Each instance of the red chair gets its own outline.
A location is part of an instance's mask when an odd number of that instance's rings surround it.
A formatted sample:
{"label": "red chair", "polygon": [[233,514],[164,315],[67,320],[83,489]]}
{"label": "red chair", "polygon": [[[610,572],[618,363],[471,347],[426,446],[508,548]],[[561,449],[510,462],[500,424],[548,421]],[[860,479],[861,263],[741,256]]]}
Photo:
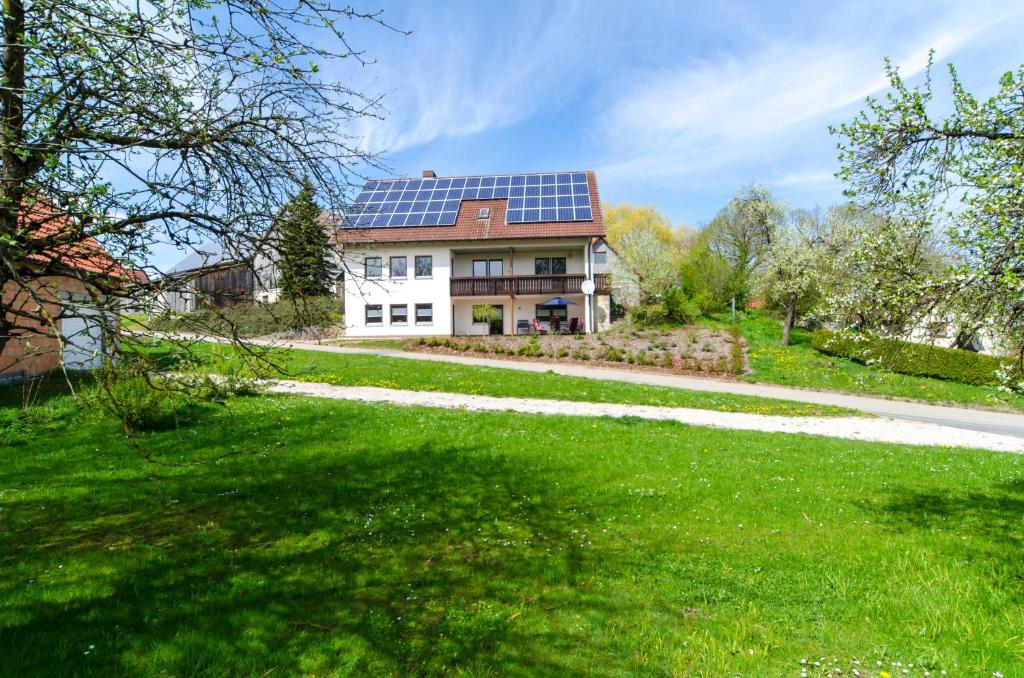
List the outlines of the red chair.
{"label": "red chair", "polygon": [[556,316],[551,316],[549,323],[552,334],[560,334],[560,319]]}
{"label": "red chair", "polygon": [[574,317],[570,321],[569,325],[568,334],[573,335],[580,333],[582,328],[581,329],[579,318]]}
{"label": "red chair", "polygon": [[538,334],[545,334],[544,330],[538,318],[534,318],[532,321],[532,327],[534,332]]}

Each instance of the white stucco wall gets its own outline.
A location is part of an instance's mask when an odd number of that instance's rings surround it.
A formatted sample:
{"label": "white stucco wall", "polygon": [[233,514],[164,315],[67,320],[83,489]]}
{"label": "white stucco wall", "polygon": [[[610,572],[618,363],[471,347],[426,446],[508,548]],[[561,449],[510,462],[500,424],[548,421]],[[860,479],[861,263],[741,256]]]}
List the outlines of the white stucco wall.
{"label": "white stucco wall", "polygon": [[[347,248],[344,257],[345,281],[344,287],[345,303],[345,331],[347,336],[425,336],[450,334],[452,314],[449,292],[450,264],[450,247],[427,244],[394,244],[362,249]],[[430,255],[433,259],[433,269],[431,278],[415,278],[415,256]],[[392,256],[405,256],[407,260],[407,277],[403,279],[391,279],[388,262]],[[367,257],[382,257],[382,277],[378,279],[366,279],[364,264]],[[430,325],[416,324],[415,319],[415,306],[419,303],[433,304],[433,321]],[[381,304],[383,312],[383,324],[366,326],[365,307],[370,304]],[[400,325],[390,323],[390,305],[404,304],[408,306],[408,324]]]}
{"label": "white stucco wall", "polygon": [[[450,297],[450,277],[472,276],[473,259],[503,259],[503,275],[534,275],[536,257],[565,257],[567,274],[586,274],[588,267],[586,263],[587,245],[586,239],[506,241],[434,243],[402,243],[367,246],[346,246],[344,261],[345,333],[353,337],[456,335],[481,334],[482,326],[473,327],[472,306],[480,304],[503,305],[505,333],[513,333],[517,319],[532,319],[535,315],[535,305],[556,295],[507,297]],[[584,322],[589,321],[590,307],[582,294],[561,294],[577,304],[569,307],[569,318],[578,317]],[[416,279],[415,274],[415,258],[419,254],[433,257],[433,275],[428,279]],[[407,257],[407,278],[391,279],[388,262],[393,255]],[[416,303],[432,303],[434,321],[429,325],[415,324],[415,307]],[[367,257],[381,257],[382,272],[380,279],[366,279],[364,262]],[[390,305],[407,304],[409,323],[391,324]],[[381,304],[383,315],[382,324],[366,325],[365,309],[370,304]]]}

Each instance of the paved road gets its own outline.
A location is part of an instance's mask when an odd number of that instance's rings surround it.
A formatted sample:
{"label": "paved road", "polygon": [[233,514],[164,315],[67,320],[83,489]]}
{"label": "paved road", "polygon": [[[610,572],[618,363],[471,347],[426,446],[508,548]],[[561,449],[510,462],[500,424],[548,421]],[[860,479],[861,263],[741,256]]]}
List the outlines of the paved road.
{"label": "paved road", "polygon": [[394,350],[331,346],[303,342],[255,341],[260,344],[345,354],[368,354],[407,359],[413,359],[511,369],[532,372],[552,372],[563,375],[679,388],[691,390],[739,394],[844,407],[888,417],[1024,438],[1024,415],[960,407],[939,406],[916,402],[780,386],[610,368],[565,364],[527,362],[473,357],[409,352]]}
{"label": "paved road", "polygon": [[575,402],[528,398],[489,396],[367,387],[337,386],[323,383],[276,380],[269,384],[270,391],[324,398],[405,405],[464,409],[474,411],[506,411],[565,416],[581,416],[634,417],[656,420],[669,420],[696,426],[781,433],[798,433],[847,439],[931,446],[943,445],[1008,452],[1024,453],[1024,438],[1000,435],[932,424],[877,417],[799,417],[716,411],[703,409],[605,403]]}

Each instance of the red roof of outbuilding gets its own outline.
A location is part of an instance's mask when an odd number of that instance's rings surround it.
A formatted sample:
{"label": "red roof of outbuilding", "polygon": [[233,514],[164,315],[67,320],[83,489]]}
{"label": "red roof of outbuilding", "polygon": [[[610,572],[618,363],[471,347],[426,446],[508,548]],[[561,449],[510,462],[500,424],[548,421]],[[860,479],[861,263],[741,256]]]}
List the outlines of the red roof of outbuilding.
{"label": "red roof of outbuilding", "polygon": [[[556,222],[506,223],[507,199],[462,199],[455,224],[451,226],[412,226],[390,227],[339,227],[336,240],[343,244],[363,244],[376,243],[528,239],[605,236],[605,232],[595,174],[587,170],[587,175],[593,219],[588,221],[560,221]],[[486,219],[478,219],[480,208],[490,208],[490,216]]]}
{"label": "red roof of outbuilding", "polygon": [[[128,270],[118,262],[93,237],[84,237],[73,242],[59,244],[41,252],[28,255],[28,259],[45,265],[56,264],[68,269],[90,273],[107,275],[112,278],[128,277],[138,280],[139,276]],[[74,226],[71,218],[46,202],[39,201],[21,211],[20,220],[27,224],[34,237],[41,239],[57,237],[61,235],[74,233]]]}

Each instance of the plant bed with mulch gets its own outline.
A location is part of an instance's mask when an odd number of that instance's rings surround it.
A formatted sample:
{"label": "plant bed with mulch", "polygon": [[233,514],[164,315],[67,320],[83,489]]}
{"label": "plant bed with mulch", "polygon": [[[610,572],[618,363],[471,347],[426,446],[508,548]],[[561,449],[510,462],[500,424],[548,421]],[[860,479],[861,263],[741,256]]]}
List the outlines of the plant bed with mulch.
{"label": "plant bed with mulch", "polygon": [[[744,354],[742,340],[725,330],[702,327],[685,327],[670,329],[644,329],[626,328],[588,335],[551,335],[420,338],[407,342],[406,349],[419,352],[450,354],[465,354],[506,359],[589,364],[693,374],[736,375],[744,370]],[[734,350],[738,340],[740,350]]]}

